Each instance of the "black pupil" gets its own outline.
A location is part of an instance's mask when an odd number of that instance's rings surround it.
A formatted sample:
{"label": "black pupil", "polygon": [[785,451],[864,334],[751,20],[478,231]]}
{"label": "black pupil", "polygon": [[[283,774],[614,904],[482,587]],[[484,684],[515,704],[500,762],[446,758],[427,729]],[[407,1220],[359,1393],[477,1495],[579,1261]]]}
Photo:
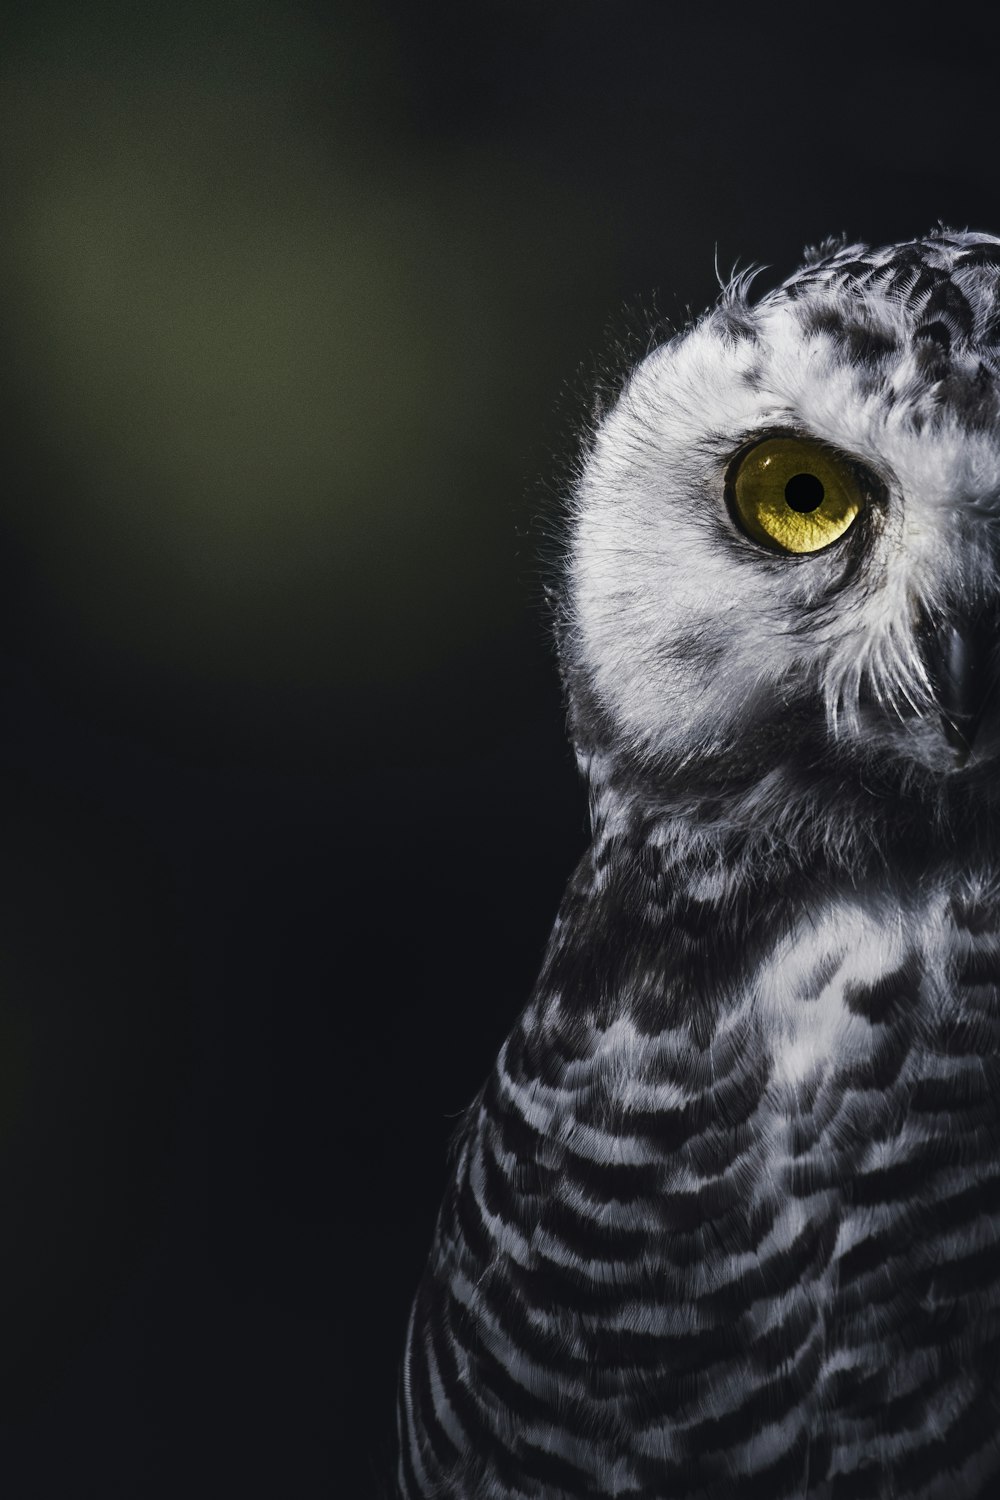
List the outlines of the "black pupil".
{"label": "black pupil", "polygon": [[792,476],[785,485],[784,498],[791,509],[799,513],[807,513],[816,510],[822,503],[824,496],[824,487],[821,481],[816,475],[807,472],[803,472]]}

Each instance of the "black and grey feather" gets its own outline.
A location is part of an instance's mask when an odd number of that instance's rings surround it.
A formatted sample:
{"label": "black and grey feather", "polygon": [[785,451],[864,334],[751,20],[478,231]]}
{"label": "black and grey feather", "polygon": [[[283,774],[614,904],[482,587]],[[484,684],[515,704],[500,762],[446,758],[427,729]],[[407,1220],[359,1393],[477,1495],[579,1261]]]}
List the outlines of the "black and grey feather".
{"label": "black and grey feather", "polygon": [[[593,434],[572,495],[559,642],[574,745],[590,791],[594,837],[563,901],[536,989],[462,1124],[430,1260],[413,1305],[401,1379],[399,1484],[405,1500],[678,1500],[682,1497],[949,1500],[1000,1494],[1000,659],[1000,239],[944,231],[888,248],[826,244],[779,288],[752,304],[744,281],[726,288],[716,308],[641,361]],[[792,464],[785,489],[752,509],[781,462]],[[833,495],[829,533],[819,532],[821,494]]]}

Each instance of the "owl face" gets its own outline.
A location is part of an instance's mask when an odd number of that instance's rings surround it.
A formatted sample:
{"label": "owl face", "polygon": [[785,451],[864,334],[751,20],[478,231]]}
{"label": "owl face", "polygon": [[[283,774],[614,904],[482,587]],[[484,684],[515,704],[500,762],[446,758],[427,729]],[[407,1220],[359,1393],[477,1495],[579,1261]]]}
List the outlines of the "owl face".
{"label": "owl face", "polygon": [[1000,604],[1000,240],[972,234],[945,234],[875,252],[854,245],[813,260],[754,307],[738,282],[698,324],[646,357],[597,431],[574,498],[567,634],[570,690],[586,697],[596,736],[655,775],[691,770],[719,786],[795,762],[935,782],[980,776],[1000,754],[1000,694],[994,688]]}

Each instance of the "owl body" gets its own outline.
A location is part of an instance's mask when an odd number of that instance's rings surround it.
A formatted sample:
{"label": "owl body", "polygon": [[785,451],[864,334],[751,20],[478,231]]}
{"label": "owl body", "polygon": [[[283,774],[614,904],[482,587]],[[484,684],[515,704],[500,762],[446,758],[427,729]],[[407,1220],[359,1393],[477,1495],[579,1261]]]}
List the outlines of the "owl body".
{"label": "owl body", "polygon": [[993,318],[1000,316],[1000,241],[945,232],[908,246],[829,248],[754,308],[737,285],[708,316],[643,362],[595,433],[574,494],[560,645],[574,745],[591,793],[593,841],[568,887],[536,989],[457,1134],[452,1177],[408,1330],[400,1400],[400,1489],[406,1500],[728,1497],[960,1497],[993,1495],[1000,1478],[1000,900],[995,837],[1000,704],[993,705],[1000,608],[1000,408]]}

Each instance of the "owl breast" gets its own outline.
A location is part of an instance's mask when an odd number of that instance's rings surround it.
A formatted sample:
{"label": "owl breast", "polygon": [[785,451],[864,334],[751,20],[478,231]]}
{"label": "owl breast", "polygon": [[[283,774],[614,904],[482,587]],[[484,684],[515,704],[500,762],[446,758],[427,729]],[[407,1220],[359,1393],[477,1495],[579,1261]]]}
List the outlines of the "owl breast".
{"label": "owl breast", "polygon": [[[414,1309],[406,1371],[411,1407],[403,1464],[412,1494],[670,1497],[674,1495],[979,1495],[998,1465],[996,1412],[1000,1390],[1000,1164],[998,1160],[1000,916],[992,902],[941,881],[919,901],[835,901],[771,942],[745,934],[744,959],[726,964],[727,994],[691,994],[688,974],[712,974],[710,910],[677,910],[673,939],[658,950],[620,944],[616,978],[591,972],[587,995],[604,990],[605,1006],[579,1005],[560,955],[580,962],[570,917],[558,931],[539,995],[510,1036],[461,1136],[455,1182],[442,1210],[437,1252]],[[591,874],[589,892],[615,903],[615,881]],[[436,1433],[435,1457],[416,1434]]]}

